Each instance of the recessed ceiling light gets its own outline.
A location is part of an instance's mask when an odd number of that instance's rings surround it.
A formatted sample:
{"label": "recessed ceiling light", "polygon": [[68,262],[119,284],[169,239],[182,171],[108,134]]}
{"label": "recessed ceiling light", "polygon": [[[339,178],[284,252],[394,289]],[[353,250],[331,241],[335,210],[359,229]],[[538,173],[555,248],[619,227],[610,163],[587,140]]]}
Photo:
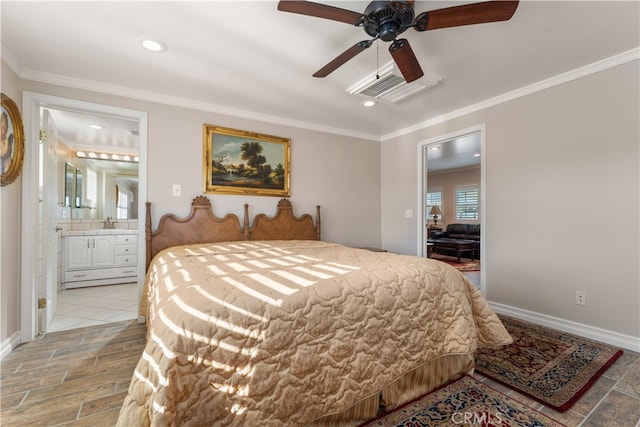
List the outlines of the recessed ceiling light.
{"label": "recessed ceiling light", "polygon": [[103,126],[102,126],[98,124],[90,124],[89,127],[93,129],[103,129]]}
{"label": "recessed ceiling light", "polygon": [[363,107],[368,108],[374,107],[377,103],[375,100],[372,99],[368,99],[363,101],[362,100],[361,104]]}
{"label": "recessed ceiling light", "polygon": [[163,42],[146,37],[139,37],[137,40],[141,43],[144,48],[150,51],[158,53],[167,51],[167,46]]}

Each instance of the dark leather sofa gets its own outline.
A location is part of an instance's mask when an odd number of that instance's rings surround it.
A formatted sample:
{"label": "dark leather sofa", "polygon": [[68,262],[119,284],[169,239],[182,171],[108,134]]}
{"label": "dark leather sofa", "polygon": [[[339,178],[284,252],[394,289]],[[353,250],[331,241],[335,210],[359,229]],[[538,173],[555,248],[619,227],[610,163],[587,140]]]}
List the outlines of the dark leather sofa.
{"label": "dark leather sofa", "polygon": [[[470,240],[476,241],[476,258],[479,258],[480,254],[480,224],[472,224],[455,223],[451,224],[448,224],[445,231],[432,231],[429,237],[430,240],[444,238],[448,238]],[[445,254],[450,255],[450,253],[442,253]]]}

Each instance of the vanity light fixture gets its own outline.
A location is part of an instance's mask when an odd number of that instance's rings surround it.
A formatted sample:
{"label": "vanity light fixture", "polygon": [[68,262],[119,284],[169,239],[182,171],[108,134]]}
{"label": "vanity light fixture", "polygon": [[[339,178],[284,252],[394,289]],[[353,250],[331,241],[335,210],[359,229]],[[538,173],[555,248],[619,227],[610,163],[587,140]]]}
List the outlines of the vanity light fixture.
{"label": "vanity light fixture", "polygon": [[128,155],[112,153],[89,151],[91,152],[80,151],[76,151],[75,155],[79,158],[85,158],[106,160],[121,161],[132,163],[139,163],[139,157],[137,156]]}

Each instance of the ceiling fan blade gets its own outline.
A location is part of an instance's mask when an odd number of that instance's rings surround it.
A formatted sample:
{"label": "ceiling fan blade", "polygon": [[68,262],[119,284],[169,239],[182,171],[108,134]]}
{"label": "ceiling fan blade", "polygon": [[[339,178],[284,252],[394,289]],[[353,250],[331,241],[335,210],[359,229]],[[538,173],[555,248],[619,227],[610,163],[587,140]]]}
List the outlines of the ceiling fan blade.
{"label": "ceiling fan blade", "polygon": [[485,23],[509,20],[513,15],[518,7],[519,1],[489,1],[485,2],[450,7],[422,13],[416,17],[414,27],[418,31],[424,31],[452,27]]}
{"label": "ceiling fan blade", "polygon": [[315,73],[312,75],[315,77],[325,77],[345,63],[363,51],[371,46],[372,42],[371,40],[366,40],[357,43],[345,51],[337,57]]}
{"label": "ceiling fan blade", "polygon": [[389,48],[389,51],[407,83],[409,83],[423,76],[424,73],[409,43],[406,39],[398,39],[393,42]]}
{"label": "ceiling fan blade", "polygon": [[278,3],[278,10],[288,12],[300,14],[327,19],[343,22],[354,25],[363,15],[359,13],[336,7],[312,2],[306,1],[299,1],[283,0]]}

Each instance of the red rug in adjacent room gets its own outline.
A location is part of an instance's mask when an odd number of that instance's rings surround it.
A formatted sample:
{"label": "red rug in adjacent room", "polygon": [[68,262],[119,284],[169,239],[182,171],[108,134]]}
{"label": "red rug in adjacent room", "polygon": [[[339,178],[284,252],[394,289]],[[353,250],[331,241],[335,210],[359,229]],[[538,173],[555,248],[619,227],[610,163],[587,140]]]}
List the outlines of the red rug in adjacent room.
{"label": "red rug in adjacent room", "polygon": [[566,411],[589,389],[598,378],[624,351],[602,343],[504,316],[499,317],[514,340],[513,344],[495,349],[482,349],[476,352],[475,359],[477,372],[493,379],[558,411]]}

